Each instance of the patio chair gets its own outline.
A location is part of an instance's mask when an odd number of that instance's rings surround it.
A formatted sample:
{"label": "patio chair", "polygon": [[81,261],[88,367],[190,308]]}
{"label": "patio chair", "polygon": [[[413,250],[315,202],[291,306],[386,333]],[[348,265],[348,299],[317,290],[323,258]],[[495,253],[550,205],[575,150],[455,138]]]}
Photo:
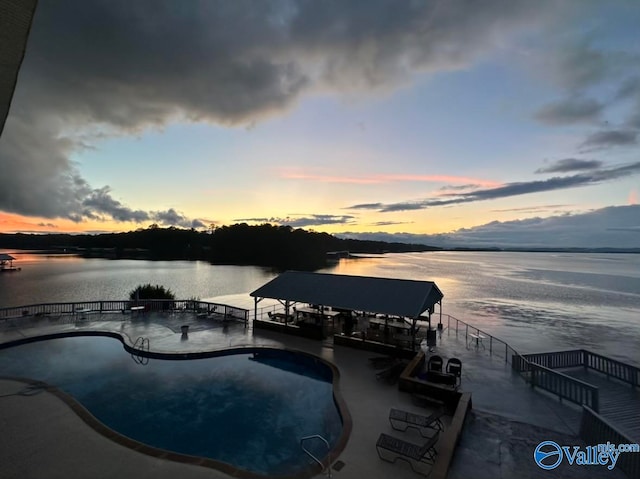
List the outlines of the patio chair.
{"label": "patio chair", "polygon": [[442,372],[443,358],[437,355],[432,355],[429,359],[427,365],[427,370],[430,371],[435,371]]}
{"label": "patio chair", "polygon": [[417,429],[423,437],[429,437],[424,434],[428,429],[439,431],[444,431],[444,426],[440,418],[444,415],[444,408],[439,408],[430,415],[428,416],[423,415],[392,408],[389,413],[389,421],[393,429],[405,432],[409,427]]}
{"label": "patio chair", "polygon": [[461,379],[462,361],[457,358],[450,358],[447,362],[446,368],[446,372],[455,376],[457,381],[457,385],[461,384]]}
{"label": "patio chair", "polygon": [[379,437],[376,447],[380,459],[394,463],[399,459],[409,463],[414,472],[427,476],[432,471],[424,471],[424,464],[432,466],[435,462],[437,454],[435,447],[440,433],[438,431],[421,446],[383,433]]}

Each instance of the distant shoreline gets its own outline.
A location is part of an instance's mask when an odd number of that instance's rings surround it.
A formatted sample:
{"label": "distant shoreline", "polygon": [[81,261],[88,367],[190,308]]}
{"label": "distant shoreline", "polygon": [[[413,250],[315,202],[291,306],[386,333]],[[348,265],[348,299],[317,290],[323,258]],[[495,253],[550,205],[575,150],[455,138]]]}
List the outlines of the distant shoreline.
{"label": "distant shoreline", "polygon": [[[640,248],[629,249],[619,248],[535,248],[529,249],[521,248],[437,248],[432,250],[420,251],[403,251],[399,252],[387,251],[377,253],[371,252],[362,252],[354,251],[340,257],[328,256],[328,259],[356,259],[379,258],[387,254],[418,253],[457,252],[521,253],[561,253],[594,254],[600,253],[615,254],[640,254]],[[108,252],[72,250],[62,249],[40,249],[18,248],[1,248],[17,254],[24,252],[41,255],[56,255],[77,256],[87,258],[120,259],[157,260],[173,260],[202,261],[202,258],[188,259],[180,257],[170,258],[150,258],[133,254],[129,256],[114,257]],[[215,262],[215,264],[237,264],[235,263]]]}

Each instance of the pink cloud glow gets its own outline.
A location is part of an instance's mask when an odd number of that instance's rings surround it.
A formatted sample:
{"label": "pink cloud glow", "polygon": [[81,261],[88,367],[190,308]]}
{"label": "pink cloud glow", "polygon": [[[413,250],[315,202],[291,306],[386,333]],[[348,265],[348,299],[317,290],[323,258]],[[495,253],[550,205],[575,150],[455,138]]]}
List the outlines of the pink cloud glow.
{"label": "pink cloud glow", "polygon": [[302,173],[286,172],[281,173],[281,177],[287,179],[295,179],[328,183],[370,184],[377,184],[397,182],[424,182],[454,184],[470,185],[486,187],[496,187],[501,185],[501,183],[489,180],[468,177],[448,175],[422,175],[400,174],[383,174],[359,177],[343,176],[336,176]]}

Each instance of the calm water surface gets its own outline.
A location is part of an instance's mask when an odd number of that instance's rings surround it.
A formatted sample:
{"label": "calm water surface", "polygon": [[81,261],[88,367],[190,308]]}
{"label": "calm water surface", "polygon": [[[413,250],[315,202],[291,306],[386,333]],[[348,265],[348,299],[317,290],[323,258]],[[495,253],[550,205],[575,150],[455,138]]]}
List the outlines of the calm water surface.
{"label": "calm water surface", "polygon": [[[167,360],[151,359],[144,367],[133,361],[120,342],[111,338],[76,337],[51,340],[0,350],[0,374],[33,378],[55,385],[70,394],[103,423],[124,435],[152,446],[185,454],[213,458],[247,470],[267,475],[293,474],[309,467],[309,460],[301,451],[298,438],[319,433],[333,445],[342,433],[342,422],[333,399],[332,373],[326,365],[304,360],[292,353],[272,352],[266,357],[251,353],[192,360]],[[313,453],[327,453],[318,447]],[[81,360],[90,357],[91,361]]]}
{"label": "calm water surface", "polygon": [[[382,257],[344,260],[324,272],[435,281],[444,294],[443,312],[471,323],[505,340],[523,353],[578,348],[585,348],[640,365],[640,255],[614,254],[460,252],[438,252],[388,255]],[[277,272],[265,268],[211,265],[204,262],[112,260],[11,253],[20,260],[16,263],[24,269],[20,272],[0,274],[0,307],[36,303],[126,298],[130,290],[141,283],[161,284],[172,289],[179,298],[197,297],[204,299],[222,297],[231,304],[249,308],[252,302],[247,293],[276,276]]]}

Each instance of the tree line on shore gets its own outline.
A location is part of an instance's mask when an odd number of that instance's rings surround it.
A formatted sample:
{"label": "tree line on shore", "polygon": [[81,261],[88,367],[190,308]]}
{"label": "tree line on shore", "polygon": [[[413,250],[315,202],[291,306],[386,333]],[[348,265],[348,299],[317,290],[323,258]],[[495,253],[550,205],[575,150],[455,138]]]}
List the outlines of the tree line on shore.
{"label": "tree line on shore", "polygon": [[207,231],[171,227],[163,228],[153,225],[148,228],[122,233],[84,234],[0,234],[0,248],[76,252],[88,257],[127,258],[162,260],[178,259],[195,260],[204,260],[219,264],[253,265],[274,267],[280,269],[302,269],[311,270],[321,268],[327,264],[327,252],[338,251],[347,251],[351,253],[415,252],[436,250],[440,248],[417,244],[393,243],[338,238],[332,235],[284,226],[267,224],[252,226],[243,223],[229,226],[224,226]]}

